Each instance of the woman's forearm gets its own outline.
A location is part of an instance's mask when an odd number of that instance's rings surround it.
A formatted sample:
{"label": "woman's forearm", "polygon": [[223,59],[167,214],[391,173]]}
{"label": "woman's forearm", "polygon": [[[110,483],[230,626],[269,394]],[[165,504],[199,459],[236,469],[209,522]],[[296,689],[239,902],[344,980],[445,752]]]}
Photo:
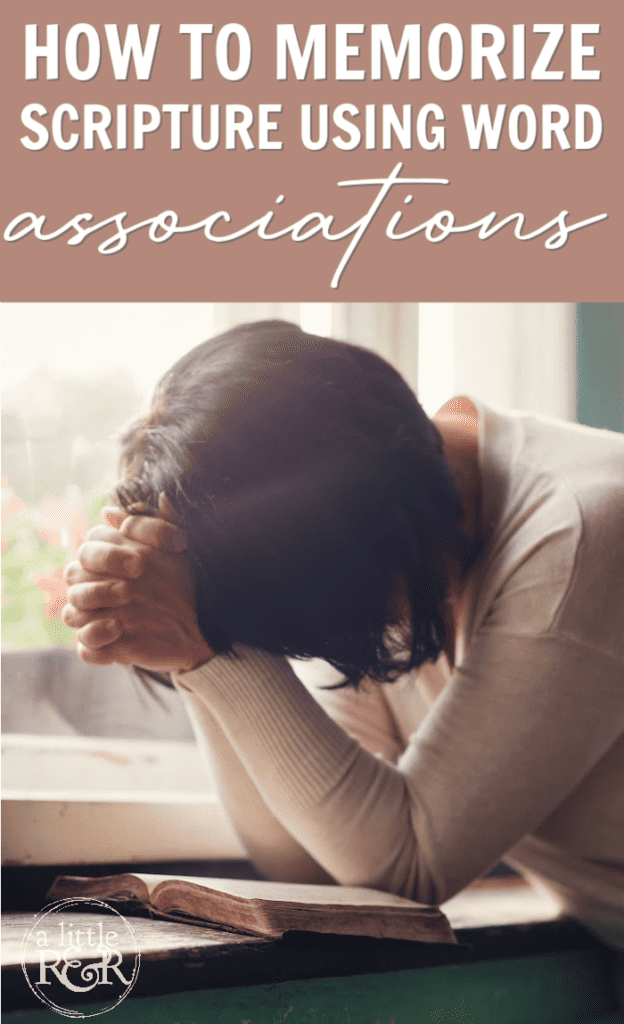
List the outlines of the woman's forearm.
{"label": "woman's forearm", "polygon": [[[410,819],[410,803],[401,775],[391,764],[382,763],[332,721],[295,675],[285,659],[241,648],[242,657],[221,657],[196,671],[182,675],[177,682],[192,691],[194,708],[207,710],[208,718],[196,714],[196,727],[207,735],[211,718],[218,724],[265,806],[299,848],[306,850],[311,862],[320,864],[329,876],[344,884],[365,884],[412,895],[415,886],[416,842]],[[239,817],[250,846],[256,844],[257,826],[246,808],[239,803]],[[232,793],[228,798],[234,808],[239,797]],[[385,810],[380,818],[378,801]]]}
{"label": "woman's forearm", "polygon": [[442,903],[480,875],[549,817],[599,762],[621,733],[621,662],[551,633],[531,637],[485,629],[474,635],[468,654],[395,765],[372,754],[334,722],[303,686],[284,659],[240,647],[240,657],[222,656],[180,678],[217,721],[268,809],[312,859],[341,884],[368,885],[431,903]]}
{"label": "woman's forearm", "polygon": [[178,682],[178,688],[191,719],[200,749],[217,783],[220,797],[233,827],[254,866],[270,880],[330,884],[335,881],[299,844],[268,808],[229,740],[204,701]]}

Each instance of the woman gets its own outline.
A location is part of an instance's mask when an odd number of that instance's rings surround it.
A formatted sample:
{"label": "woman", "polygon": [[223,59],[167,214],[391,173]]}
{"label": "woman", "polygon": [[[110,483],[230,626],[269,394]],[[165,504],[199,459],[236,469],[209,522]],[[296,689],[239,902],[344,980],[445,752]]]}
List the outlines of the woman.
{"label": "woman", "polygon": [[[290,324],[267,322],[235,329],[189,353],[161,380],[149,415],[124,438],[118,510],[109,510],[106,526],[96,528],[68,570],[69,598],[64,621],[77,628],[82,660],[100,664],[116,661],[171,673],[189,708],[199,738],[217,763],[225,802],[252,860],[271,877],[370,885],[436,904],[443,902],[502,858],[532,880],[547,886],[567,910],[613,947],[624,950],[624,437],[533,416],[495,412],[458,398],[429,421],[401,378],[382,360],[364,350],[309,336]],[[310,695],[284,657],[324,657],[352,687]],[[410,673],[418,670],[432,707],[418,728]]]}

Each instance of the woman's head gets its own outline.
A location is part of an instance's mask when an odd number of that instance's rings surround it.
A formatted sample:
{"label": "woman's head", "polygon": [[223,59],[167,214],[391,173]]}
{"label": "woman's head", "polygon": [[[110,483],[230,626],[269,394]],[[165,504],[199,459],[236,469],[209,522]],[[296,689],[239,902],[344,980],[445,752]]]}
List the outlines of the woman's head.
{"label": "woman's head", "polygon": [[289,656],[325,658],[355,684],[366,675],[384,681],[439,655],[444,638],[445,555],[463,560],[467,548],[460,528],[463,512],[457,487],[443,456],[439,435],[400,376],[381,358],[361,348],[309,335],[290,323],[269,321],[240,326],[196,347],[173,366],[158,385],[150,413],[124,436],[118,497],[126,508],[142,501],[157,515],[159,495],[166,494],[184,534],[196,581],[198,621],[205,638],[218,653],[239,642]]}

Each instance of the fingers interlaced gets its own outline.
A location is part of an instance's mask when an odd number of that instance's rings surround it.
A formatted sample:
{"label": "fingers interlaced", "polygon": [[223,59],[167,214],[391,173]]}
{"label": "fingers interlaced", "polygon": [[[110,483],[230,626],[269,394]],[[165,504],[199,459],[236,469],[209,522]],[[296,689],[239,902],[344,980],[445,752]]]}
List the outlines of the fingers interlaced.
{"label": "fingers interlaced", "polygon": [[[146,549],[142,550],[133,542],[124,539],[118,531],[102,526],[89,531],[88,539],[82,544],[77,554],[77,558],[83,569],[103,575],[134,579],[140,577],[144,570]],[[99,538],[96,531],[105,531],[114,535],[120,540],[110,540],[106,537]]]}
{"label": "fingers interlaced", "polygon": [[85,570],[79,561],[76,560],[71,562],[65,567],[64,572],[65,580],[70,587],[75,584],[99,581],[107,578],[106,575]]}
{"label": "fingers interlaced", "polygon": [[135,662],[137,653],[145,653],[145,635],[154,633],[159,614],[168,627],[175,610],[188,611],[189,571],[183,558],[171,558],[185,551],[184,537],[174,524],[163,519],[137,514],[130,515],[118,508],[107,507],[102,512],[103,524],[90,529],[75,558],[64,571],[68,586],[67,604],[62,613],[63,621],[76,631],[77,651],[83,661],[98,665],[116,663],[129,664]]}
{"label": "fingers interlaced", "polygon": [[118,607],[130,601],[130,588],[127,580],[115,580],[111,579],[93,582],[85,581],[70,585],[68,589],[68,602],[78,610],[83,611],[95,610],[110,607]]}
{"label": "fingers interlaced", "polygon": [[94,647],[88,647],[78,641],[77,648],[77,652],[82,661],[89,664],[102,665],[108,665],[114,663],[130,665],[134,662],[133,652],[125,650],[122,645],[117,644],[99,649]]}
{"label": "fingers interlaced", "polygon": [[117,619],[105,617],[89,623],[76,633],[76,639],[82,645],[91,649],[97,649],[114,643],[121,635],[123,631],[122,625]]}
{"label": "fingers interlaced", "polygon": [[83,626],[99,617],[110,617],[111,612],[107,609],[103,609],[99,611],[79,611],[73,604],[66,604],[62,610],[61,617],[64,624],[70,628],[77,629]]}
{"label": "fingers interlaced", "polygon": [[124,536],[153,548],[172,553],[179,553],[185,549],[184,537],[177,527],[163,519],[137,515],[133,515],[125,519],[120,528],[120,533]]}

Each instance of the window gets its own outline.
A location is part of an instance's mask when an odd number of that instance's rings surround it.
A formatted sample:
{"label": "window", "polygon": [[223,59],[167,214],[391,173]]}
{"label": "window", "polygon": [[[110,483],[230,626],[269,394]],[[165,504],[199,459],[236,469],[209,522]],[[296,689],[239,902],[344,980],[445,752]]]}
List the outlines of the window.
{"label": "window", "polygon": [[3,546],[3,606],[5,859],[15,862],[42,863],[241,856],[241,847],[228,829],[213,786],[205,782],[188,722],[174,694],[162,693],[158,704],[119,667],[88,668],[74,656],[72,634],[59,620],[66,593],[61,570],[99,514],[115,476],[116,432],[145,408],[156,380],[177,358],[200,341],[239,322],[275,317],[297,321],[307,330],[365,345],[389,359],[416,390],[430,415],[453,393],[467,393],[501,405],[527,407],[565,417],[573,415],[572,307],[549,305],[462,304],[5,304],[4,331],[2,524]]}

